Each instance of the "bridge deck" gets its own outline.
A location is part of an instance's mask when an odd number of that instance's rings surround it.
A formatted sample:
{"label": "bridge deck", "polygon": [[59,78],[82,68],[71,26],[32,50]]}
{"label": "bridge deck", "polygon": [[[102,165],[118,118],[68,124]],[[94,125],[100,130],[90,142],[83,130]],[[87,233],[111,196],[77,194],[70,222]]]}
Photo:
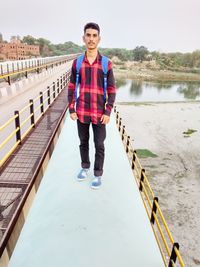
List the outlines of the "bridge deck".
{"label": "bridge deck", "polygon": [[[76,122],[72,121],[67,112],[67,117],[58,141],[40,186],[10,261],[9,267],[50,267],[61,266],[80,267],[128,267],[132,266],[145,267],[159,267],[164,266],[153,232],[144,207],[116,126],[114,115],[111,116],[111,120],[107,127],[107,136],[105,144],[106,154],[103,180],[101,189],[93,190],[89,186],[92,175],[92,171],[88,180],[80,183],[75,179],[80,167],[80,162]],[[90,133],[91,162],[93,163],[94,155],[92,127]]]}

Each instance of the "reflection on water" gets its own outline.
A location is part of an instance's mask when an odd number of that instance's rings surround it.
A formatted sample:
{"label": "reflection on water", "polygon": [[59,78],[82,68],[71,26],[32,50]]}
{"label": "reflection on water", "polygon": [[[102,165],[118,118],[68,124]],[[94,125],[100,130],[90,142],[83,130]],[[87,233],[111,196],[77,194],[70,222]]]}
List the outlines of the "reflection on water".
{"label": "reflection on water", "polygon": [[191,84],[187,84],[189,85],[183,85],[178,88],[178,92],[181,94],[183,94],[185,99],[192,99],[196,100],[199,99],[200,93],[200,89],[199,85]]}
{"label": "reflection on water", "polygon": [[127,81],[126,79],[118,79],[117,78],[116,83],[117,88],[119,88],[126,85]]}
{"label": "reflection on water", "polygon": [[135,95],[136,96],[140,96],[142,94],[143,90],[142,88],[143,88],[142,82],[140,81],[136,81],[132,80],[131,83],[130,89],[130,93]]}
{"label": "reflection on water", "polygon": [[116,84],[118,89],[117,92],[117,101],[136,101],[140,102],[147,101],[177,101],[196,100],[200,100],[200,83],[190,82],[176,83],[178,82],[147,82],[139,80],[123,79],[117,79]]}

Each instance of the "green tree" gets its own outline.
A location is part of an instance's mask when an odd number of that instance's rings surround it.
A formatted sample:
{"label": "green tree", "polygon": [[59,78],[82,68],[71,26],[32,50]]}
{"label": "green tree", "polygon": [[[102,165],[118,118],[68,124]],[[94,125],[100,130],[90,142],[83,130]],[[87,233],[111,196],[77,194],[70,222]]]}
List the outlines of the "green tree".
{"label": "green tree", "polygon": [[26,35],[28,36],[24,36],[22,40],[23,43],[27,43],[29,45],[35,45],[37,43],[37,39],[31,36],[32,35]]}
{"label": "green tree", "polygon": [[49,56],[53,55],[51,48],[51,42],[48,40],[43,38],[39,38],[35,44],[39,45],[40,50],[40,54],[43,56]]}
{"label": "green tree", "polygon": [[141,62],[145,60],[147,55],[149,54],[149,52],[147,48],[143,46],[137,46],[133,51],[133,57],[135,61],[141,61]]}

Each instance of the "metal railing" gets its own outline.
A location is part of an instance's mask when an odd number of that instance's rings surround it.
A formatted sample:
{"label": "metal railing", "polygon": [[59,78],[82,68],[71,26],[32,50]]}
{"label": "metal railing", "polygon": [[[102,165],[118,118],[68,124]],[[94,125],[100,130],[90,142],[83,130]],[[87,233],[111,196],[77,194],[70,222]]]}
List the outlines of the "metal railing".
{"label": "metal railing", "polygon": [[59,56],[42,58],[38,58],[25,60],[11,61],[0,63],[0,79],[5,79],[9,84],[10,86],[11,82],[11,78],[12,76],[16,76],[22,74],[24,74],[26,78],[28,77],[28,73],[30,72],[34,72],[34,71],[39,73],[40,69],[48,69],[48,67],[52,67],[55,65],[61,64],[66,62],[72,60],[77,57],[78,54],[69,54],[71,55]]}
{"label": "metal railing", "polygon": [[125,125],[122,125],[122,118],[119,117],[119,112],[117,111],[115,105],[114,111],[116,114],[116,123],[129,160],[137,184],[148,216],[156,239],[163,259],[164,263],[166,267],[176,267],[180,266],[183,267],[185,266],[179,250],[179,245],[176,241],[175,243],[166,221],[160,208],[158,201],[158,197],[154,196],[154,194],[152,190],[144,170],[141,165],[136,151],[133,147],[130,141],[130,136],[126,133],[125,129]]}
{"label": "metal railing", "polygon": [[[69,71],[62,75],[61,75],[57,82],[53,82],[45,91],[39,93],[37,97],[29,100],[29,104],[20,110],[16,110],[13,117],[11,118],[0,127],[0,133],[5,130],[11,131],[6,137],[0,145],[0,150],[7,145],[7,147],[2,159],[0,159],[0,167],[2,166],[12,153],[18,145],[20,145],[23,139],[25,138],[32,128],[34,128],[39,119],[44,115],[47,110],[55,100],[60,93],[65,87],[69,80],[71,71]],[[16,141],[13,140],[14,136],[16,137]],[[7,143],[11,141],[11,145]],[[10,130],[9,128],[10,125]]]}

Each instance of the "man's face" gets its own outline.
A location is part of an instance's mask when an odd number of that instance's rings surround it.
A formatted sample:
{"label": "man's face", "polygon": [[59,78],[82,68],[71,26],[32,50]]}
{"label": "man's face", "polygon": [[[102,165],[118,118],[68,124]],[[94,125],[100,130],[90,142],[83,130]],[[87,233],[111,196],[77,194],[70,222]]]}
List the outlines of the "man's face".
{"label": "man's face", "polygon": [[86,32],[84,33],[83,40],[87,48],[87,49],[91,50],[96,49],[100,41],[100,37],[98,31],[95,29],[86,29]]}

